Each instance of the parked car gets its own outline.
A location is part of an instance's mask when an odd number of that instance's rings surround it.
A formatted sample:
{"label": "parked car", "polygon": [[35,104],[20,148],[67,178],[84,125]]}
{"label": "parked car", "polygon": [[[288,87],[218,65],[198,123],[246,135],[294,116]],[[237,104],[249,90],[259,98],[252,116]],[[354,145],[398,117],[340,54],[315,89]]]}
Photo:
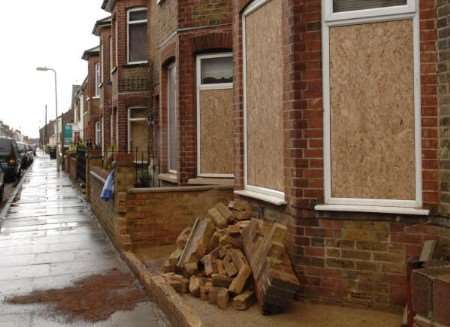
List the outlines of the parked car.
{"label": "parked car", "polygon": [[18,151],[21,158],[21,165],[22,169],[25,169],[30,165],[27,152],[27,146],[25,143],[21,142],[17,142]]}
{"label": "parked car", "polygon": [[22,157],[19,152],[17,142],[13,139],[4,137],[0,137],[0,167],[2,168],[4,175],[6,181],[14,181],[20,176],[22,167]]}
{"label": "parked car", "polygon": [[3,202],[4,195],[5,183],[4,173],[2,168],[0,166],[0,203]]}
{"label": "parked car", "polygon": [[34,159],[34,152],[32,146],[30,144],[26,144],[27,154],[27,159],[28,165],[31,165],[33,163]]}

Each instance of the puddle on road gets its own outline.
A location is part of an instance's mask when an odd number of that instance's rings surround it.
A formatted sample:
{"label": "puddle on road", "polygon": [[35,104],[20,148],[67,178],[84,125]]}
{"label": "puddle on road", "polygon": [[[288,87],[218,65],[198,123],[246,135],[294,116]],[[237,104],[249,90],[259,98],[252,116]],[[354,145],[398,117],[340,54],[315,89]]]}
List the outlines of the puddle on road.
{"label": "puddle on road", "polygon": [[117,270],[113,270],[105,274],[99,275],[94,275],[78,281],[74,283],[74,286],[61,289],[57,289],[38,291],[25,295],[8,297],[4,301],[9,304],[25,305],[36,304],[45,304],[50,305],[50,311],[58,315],[63,317],[66,322],[81,321],[96,322],[108,319],[111,315],[117,311],[132,311],[138,303],[147,301],[146,295],[134,277],[131,273],[124,273]]}

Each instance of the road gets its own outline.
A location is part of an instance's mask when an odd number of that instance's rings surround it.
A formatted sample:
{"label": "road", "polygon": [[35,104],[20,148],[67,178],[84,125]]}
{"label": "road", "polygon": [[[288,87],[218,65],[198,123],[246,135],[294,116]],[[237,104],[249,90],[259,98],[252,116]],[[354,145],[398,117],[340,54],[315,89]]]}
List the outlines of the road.
{"label": "road", "polygon": [[76,326],[121,327],[168,327],[169,323],[157,305],[149,300],[134,276],[120,257],[93,215],[88,205],[63,172],[57,173],[55,160],[51,160],[44,156],[37,156],[34,165],[26,172],[20,192],[9,209],[0,231],[0,327]]}

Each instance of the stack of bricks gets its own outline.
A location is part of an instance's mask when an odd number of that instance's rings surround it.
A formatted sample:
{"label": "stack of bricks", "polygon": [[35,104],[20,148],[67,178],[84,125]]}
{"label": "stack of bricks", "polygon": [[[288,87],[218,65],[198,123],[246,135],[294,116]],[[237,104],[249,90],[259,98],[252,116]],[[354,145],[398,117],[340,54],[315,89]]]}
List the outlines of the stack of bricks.
{"label": "stack of bricks", "polygon": [[273,224],[254,219],[252,219],[248,227],[243,230],[243,248],[251,266],[255,283],[256,293],[258,301],[262,308],[264,314],[280,313],[287,307],[294,298],[300,286],[289,259],[284,245],[287,232],[287,228],[283,225],[277,223]]}
{"label": "stack of bricks", "polygon": [[431,327],[433,326],[446,327],[450,326],[450,311],[448,308],[450,301],[450,266],[427,268],[414,271],[411,280],[412,300],[413,310],[416,315],[414,319],[414,327]]}

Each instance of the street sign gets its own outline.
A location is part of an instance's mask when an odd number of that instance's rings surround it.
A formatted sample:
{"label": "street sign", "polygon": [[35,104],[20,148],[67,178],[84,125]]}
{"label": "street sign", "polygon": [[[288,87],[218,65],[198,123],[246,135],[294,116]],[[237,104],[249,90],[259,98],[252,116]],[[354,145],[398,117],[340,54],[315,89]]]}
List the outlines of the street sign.
{"label": "street sign", "polygon": [[68,145],[72,144],[72,124],[65,124],[64,127],[64,145]]}

